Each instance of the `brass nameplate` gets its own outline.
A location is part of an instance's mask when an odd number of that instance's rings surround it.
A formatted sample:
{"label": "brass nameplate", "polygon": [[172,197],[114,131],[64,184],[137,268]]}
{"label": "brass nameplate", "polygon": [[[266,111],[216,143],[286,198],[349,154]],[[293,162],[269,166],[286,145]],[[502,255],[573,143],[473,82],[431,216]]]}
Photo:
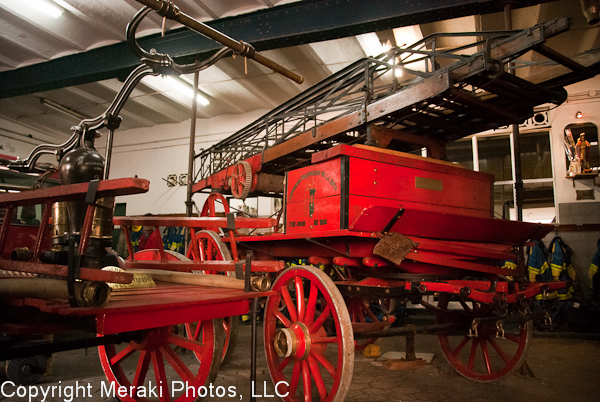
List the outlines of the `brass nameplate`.
{"label": "brass nameplate", "polygon": [[[156,287],[156,285],[150,274],[144,273],[133,273],[133,278],[132,282],[128,284],[112,283],[107,283],[111,289],[115,290],[120,289],[143,288],[151,288]],[[122,272],[128,272],[118,267],[109,266],[101,269],[105,271]]]}
{"label": "brass nameplate", "polygon": [[443,191],[443,181],[441,180],[432,179],[428,178],[420,177],[416,176],[418,177],[415,177],[415,188],[417,188],[436,191]]}

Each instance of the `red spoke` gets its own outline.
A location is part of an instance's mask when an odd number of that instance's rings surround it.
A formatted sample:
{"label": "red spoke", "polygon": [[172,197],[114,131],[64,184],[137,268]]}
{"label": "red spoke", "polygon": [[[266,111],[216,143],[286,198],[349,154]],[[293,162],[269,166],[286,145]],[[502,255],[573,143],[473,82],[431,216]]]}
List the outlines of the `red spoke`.
{"label": "red spoke", "polygon": [[304,397],[305,402],[312,402],[312,388],[310,372],[308,363],[304,360],[301,360],[302,370],[303,383]]}
{"label": "red spoke", "polygon": [[192,253],[192,260],[197,261],[201,261],[202,259],[200,253],[200,251],[198,245],[198,241],[196,236],[196,232],[194,228],[190,228],[190,242]]}
{"label": "red spoke", "polygon": [[490,338],[489,341],[492,346],[503,360],[506,364],[508,364],[510,360],[508,357],[494,338]]}
{"label": "red spoke", "polygon": [[323,324],[331,312],[330,307],[328,304],[325,309],[314,322],[309,328],[309,332],[312,333],[316,332]]}
{"label": "red spoke", "polygon": [[136,387],[136,388],[140,386],[144,383],[150,362],[150,355],[147,351],[143,350],[140,353],[132,386]]}
{"label": "red spoke", "polygon": [[189,369],[187,366],[175,352],[168,346],[164,347],[164,346],[159,349],[162,354],[177,373],[182,380],[189,383],[193,382],[195,377],[193,373]]}
{"label": "red spoke", "polygon": [[315,359],[328,371],[331,376],[335,379],[335,374],[336,370],[335,368],[322,354],[318,353],[313,349],[311,349],[310,352],[309,356]]}
{"label": "red spoke", "polygon": [[468,370],[471,371],[473,370],[473,367],[477,349],[478,344],[479,340],[478,338],[473,338],[473,341],[470,354],[468,365]]}
{"label": "red spoke", "polygon": [[298,320],[294,302],[293,302],[288,290],[287,287],[281,287],[281,292],[291,319],[293,322],[297,322]]}
{"label": "red spoke", "polygon": [[348,302],[348,310],[351,321],[352,322],[356,322],[355,319],[356,313],[356,309],[354,305],[354,303]]}
{"label": "red spoke", "polygon": [[291,360],[292,359],[291,356],[289,356],[285,358],[277,368],[276,371],[278,372],[282,372],[287,366]]}
{"label": "red spoke", "polygon": [[156,383],[158,388],[160,389],[159,398],[160,401],[170,402],[167,379],[165,371],[163,359],[161,354],[156,351],[151,352],[153,367],[155,374]]}
{"label": "red spoke", "polygon": [[521,342],[521,338],[520,336],[516,336],[512,334],[507,334],[505,333],[504,337],[509,340],[516,343],[520,343]]}
{"label": "red spoke", "polygon": [[131,344],[130,342],[130,344],[117,354],[111,359],[110,360],[110,364],[113,366],[121,363],[121,361],[125,359],[135,352],[135,350]]}
{"label": "red spoke", "polygon": [[308,362],[310,366],[310,370],[313,376],[314,381],[320,396],[321,400],[325,400],[327,395],[327,390],[323,380],[316,360],[309,355]]}
{"label": "red spoke", "polygon": [[293,397],[296,393],[301,371],[300,361],[294,361],[294,366],[292,376],[290,380],[289,391],[291,396]]}
{"label": "red spoke", "polygon": [[363,303],[364,309],[369,317],[374,322],[379,322],[379,320],[377,318],[370,309],[370,308],[366,306],[365,307]]}
{"label": "red spoke", "polygon": [[486,339],[481,339],[480,343],[486,368],[487,373],[490,374],[491,372],[491,367],[488,350],[487,346]]}
{"label": "red spoke", "polygon": [[357,322],[364,323],[365,323],[365,319],[363,309],[364,307],[362,303],[362,300],[356,299],[355,298],[357,317]]}
{"label": "red spoke", "polygon": [[170,334],[167,339],[169,343],[195,352],[202,353],[204,349],[204,345],[201,342],[183,337],[183,336],[175,334]]}
{"label": "red spoke", "polygon": [[324,343],[336,343],[338,342],[338,338],[336,337],[311,337],[311,344]]}
{"label": "red spoke", "polygon": [[304,318],[306,307],[304,297],[304,291],[302,279],[299,275],[295,279],[296,298],[297,303],[298,319],[299,322],[304,322]]}
{"label": "red spoke", "polygon": [[277,319],[286,327],[289,327],[291,324],[291,322],[286,318],[282,312],[278,310],[274,310],[274,314]]}
{"label": "red spoke", "polygon": [[193,340],[199,340],[200,338],[200,334],[201,334],[203,329],[204,323],[203,321],[198,321],[197,323],[195,332]]}
{"label": "red spoke", "polygon": [[462,349],[462,348],[472,339],[466,336],[465,336],[461,342],[451,353],[454,355],[458,355]]}
{"label": "red spoke", "polygon": [[312,324],[314,320],[314,316],[316,308],[316,304],[319,291],[318,290],[315,283],[311,281],[310,289],[309,298],[306,309],[306,316],[304,322],[308,325]]}

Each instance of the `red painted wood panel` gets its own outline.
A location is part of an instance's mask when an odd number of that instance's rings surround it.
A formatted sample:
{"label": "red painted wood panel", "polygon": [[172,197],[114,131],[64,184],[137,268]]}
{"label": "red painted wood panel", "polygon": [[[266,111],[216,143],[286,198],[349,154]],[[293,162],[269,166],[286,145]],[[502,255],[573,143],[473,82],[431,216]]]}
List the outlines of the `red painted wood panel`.
{"label": "red painted wood panel", "polygon": [[340,195],[329,196],[329,197],[305,199],[299,202],[291,203],[287,203],[286,218],[286,234],[303,233],[321,233],[340,229],[340,211],[341,199]]}
{"label": "red painted wood panel", "polygon": [[[448,166],[441,166],[445,172],[426,170],[355,158],[350,158],[350,183],[349,188],[350,194],[376,198],[371,205],[390,205],[381,199],[415,203],[423,205],[422,209],[431,210],[441,207],[449,207],[456,209],[454,213],[461,214],[461,210],[465,210],[465,215],[491,216],[492,184],[489,180],[482,180],[454,174],[464,169]],[[474,212],[480,210],[483,214]],[[440,167],[432,163],[433,167]],[[487,175],[482,178],[487,179]]]}
{"label": "red painted wood panel", "polygon": [[287,174],[287,189],[286,191],[287,203],[301,202],[312,197],[319,198],[341,194],[341,182],[340,178],[341,164],[341,160],[338,158],[326,162],[291,171]]}

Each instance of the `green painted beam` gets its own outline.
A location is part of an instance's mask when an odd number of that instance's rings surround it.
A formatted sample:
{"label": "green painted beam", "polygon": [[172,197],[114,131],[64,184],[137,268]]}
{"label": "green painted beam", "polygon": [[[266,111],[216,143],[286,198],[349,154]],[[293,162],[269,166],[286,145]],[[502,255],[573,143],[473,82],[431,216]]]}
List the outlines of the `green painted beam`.
{"label": "green painted beam", "polygon": [[[370,32],[464,16],[502,11],[504,2],[497,0],[306,0],[294,3],[209,22],[210,26],[235,39],[251,43],[259,51],[340,38]],[[114,78],[123,78],[140,62],[129,49],[126,42],[115,44],[8,71],[0,72],[0,99]],[[196,58],[202,59],[221,46],[217,43],[185,28],[168,32],[164,38],[157,35],[140,38],[139,43],[145,49],[153,48],[162,53],[167,53],[179,63],[187,63]],[[550,0],[513,0],[513,9],[546,2]]]}

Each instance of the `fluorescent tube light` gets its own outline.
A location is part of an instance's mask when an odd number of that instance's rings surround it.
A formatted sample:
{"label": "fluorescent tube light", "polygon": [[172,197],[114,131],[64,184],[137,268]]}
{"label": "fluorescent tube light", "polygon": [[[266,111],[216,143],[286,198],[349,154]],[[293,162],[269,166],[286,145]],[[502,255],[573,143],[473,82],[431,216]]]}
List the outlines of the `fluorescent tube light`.
{"label": "fluorescent tube light", "polygon": [[18,13],[27,17],[31,15],[31,13],[43,13],[54,18],[57,18],[63,14],[63,9],[51,2],[46,0],[30,0],[24,1],[4,0],[0,0],[0,4],[1,3],[11,9]]}
{"label": "fluorescent tube light", "polygon": [[[181,79],[170,77],[172,76],[145,76],[143,82],[158,91],[163,92],[168,96],[177,99],[179,95],[184,95],[186,98],[193,99],[193,87],[185,81]],[[202,105],[206,106],[210,104],[210,102],[208,98],[199,93],[197,96],[197,102]],[[176,95],[172,93],[176,91]]]}

